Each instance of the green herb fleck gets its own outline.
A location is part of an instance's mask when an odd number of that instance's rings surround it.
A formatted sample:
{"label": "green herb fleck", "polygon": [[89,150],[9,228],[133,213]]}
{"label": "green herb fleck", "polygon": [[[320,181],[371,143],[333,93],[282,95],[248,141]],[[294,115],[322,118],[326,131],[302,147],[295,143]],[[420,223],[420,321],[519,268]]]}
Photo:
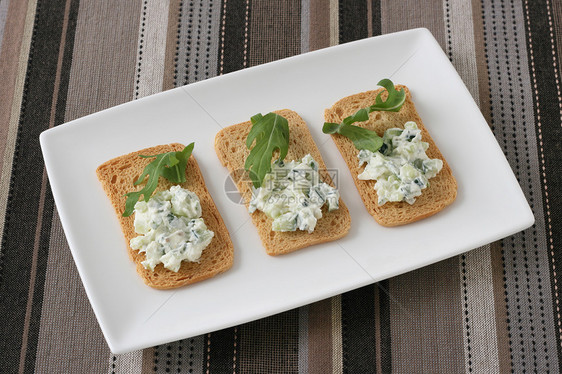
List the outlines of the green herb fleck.
{"label": "green herb fleck", "polygon": [[[343,119],[340,124],[335,123],[325,122],[323,128],[323,132],[327,134],[333,134],[337,133],[350,139],[358,150],[365,149],[375,153],[383,144],[382,138],[374,131],[361,127],[353,125],[353,123],[367,121],[371,112],[376,111],[390,111],[395,112],[399,111],[403,104],[406,96],[404,90],[397,91],[392,81],[388,79],[383,79],[377,83],[386,89],[379,93],[375,99],[375,104],[359,110],[354,114]],[[385,90],[389,93],[386,101],[382,101],[382,94]]]}
{"label": "green herb fleck", "polygon": [[135,187],[147,179],[145,186],[141,190],[134,192],[130,192],[126,194],[127,198],[125,205],[124,217],[130,216],[134,210],[134,205],[138,202],[142,195],[144,195],[144,201],[148,201],[156,188],[158,184],[158,179],[161,176],[176,184],[183,183],[186,181],[185,172],[188,160],[194,148],[194,143],[189,143],[182,151],[174,152],[169,152],[161,154],[148,156],[140,155],[143,158],[156,158],[147,165],[140,176],[134,183]]}
{"label": "green herb fleck", "polygon": [[[255,115],[251,119],[252,127],[247,137],[246,142],[247,149],[252,148],[245,162],[245,170],[249,171],[254,187],[259,188],[266,174],[270,172],[273,155],[277,149],[279,152],[279,160],[283,160],[287,154],[289,143],[289,130],[288,121],[283,117],[275,113],[269,113],[264,116],[260,113]],[[252,149],[254,141],[255,143]]]}

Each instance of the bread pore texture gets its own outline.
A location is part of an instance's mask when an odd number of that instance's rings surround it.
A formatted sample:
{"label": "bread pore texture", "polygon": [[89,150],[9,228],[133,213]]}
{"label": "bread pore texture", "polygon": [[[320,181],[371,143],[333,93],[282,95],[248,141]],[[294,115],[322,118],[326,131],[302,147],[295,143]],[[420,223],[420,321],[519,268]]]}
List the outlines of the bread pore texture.
{"label": "bread pore texture", "polygon": [[[135,233],[134,222],[134,213],[127,217],[122,216],[125,209],[126,193],[143,189],[144,182],[137,186],[133,185],[152,158],[143,158],[139,155],[154,155],[174,151],[180,151],[185,147],[181,144],[175,143],[147,148],[112,159],[99,166],[96,171],[98,178],[111,202],[117,216],[126,241],[129,256],[136,265],[136,270],[146,285],[158,289],[168,289],[180,287],[210,278],[229,269],[233,265],[234,250],[230,235],[214,202],[206,187],[204,180],[194,155],[190,155],[186,169],[186,182],[179,185],[193,192],[199,197],[202,213],[202,217],[208,229],[214,232],[214,236],[209,245],[204,249],[198,262],[182,261],[180,268],[176,273],[164,267],[162,263],[158,264],[154,270],[145,269],[141,262],[145,260],[145,254],[131,248],[130,240],[140,234]],[[173,184],[160,176],[155,192],[169,189]]]}
{"label": "bread pore texture", "polygon": [[[409,121],[415,122],[421,131],[422,141],[430,144],[426,154],[431,159],[437,158],[443,161],[443,168],[434,178],[429,179],[429,186],[423,190],[421,194],[412,205],[404,201],[396,202],[388,202],[383,205],[378,205],[378,196],[374,187],[376,180],[361,180],[357,177],[363,170],[365,166],[359,166],[358,151],[350,139],[338,134],[331,135],[334,141],[352,174],[354,182],[367,210],[380,225],[387,226],[395,226],[407,224],[417,221],[438,213],[455,200],[457,193],[457,183],[448,164],[424,125],[414,105],[410,91],[405,85],[395,85],[396,90],[405,89],[406,99],[401,109],[397,112],[375,111],[370,113],[367,121],[354,123],[353,125],[363,127],[376,132],[381,138],[387,129],[394,128],[404,128],[404,124]],[[341,123],[343,119],[356,113],[359,109],[366,108],[374,104],[376,96],[385,89],[381,89],[354,94],[338,101],[330,108],[325,110],[325,122]],[[384,92],[382,96],[385,100],[388,93]]]}
{"label": "bread pore texture", "polygon": [[[272,220],[264,212],[257,210],[250,214],[252,220],[257,230],[267,254],[274,256],[289,253],[302,248],[339,239],[345,236],[349,231],[351,224],[351,218],[347,208],[340,197],[338,209],[329,212],[325,205],[322,209],[322,218],[318,219],[315,229],[312,233],[300,230],[284,232],[272,231]],[[230,172],[246,206],[248,206],[252,196],[252,185],[244,170],[245,161],[250,152],[246,145],[246,138],[252,126],[251,120],[222,129],[215,137],[215,150],[219,159]],[[329,185],[334,186],[321,155],[304,121],[295,111],[284,109],[274,112],[287,119],[289,127],[289,144],[288,151],[285,161],[299,160],[308,153],[318,162],[319,172],[322,180]]]}

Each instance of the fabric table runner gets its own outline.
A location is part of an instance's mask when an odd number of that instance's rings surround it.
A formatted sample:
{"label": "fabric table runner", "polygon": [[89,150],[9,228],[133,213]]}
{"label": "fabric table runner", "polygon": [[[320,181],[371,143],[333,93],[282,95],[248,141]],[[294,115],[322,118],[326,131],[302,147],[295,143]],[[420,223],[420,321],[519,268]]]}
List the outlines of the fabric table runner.
{"label": "fabric table runner", "polygon": [[[562,55],[562,2],[558,0],[356,0],[285,0],[192,0],[0,0],[0,231],[2,235],[0,250],[0,373],[171,373],[358,373],[561,372],[562,366],[561,270],[562,210],[562,107],[560,59]],[[89,303],[62,230],[41,156],[39,134],[44,130],[97,111],[169,89],[290,56],[356,40],[423,26],[431,31],[459,73],[483,113],[508,160],[534,213],[536,223],[525,231],[424,268],[280,314],[222,330],[121,355],[111,354]]]}

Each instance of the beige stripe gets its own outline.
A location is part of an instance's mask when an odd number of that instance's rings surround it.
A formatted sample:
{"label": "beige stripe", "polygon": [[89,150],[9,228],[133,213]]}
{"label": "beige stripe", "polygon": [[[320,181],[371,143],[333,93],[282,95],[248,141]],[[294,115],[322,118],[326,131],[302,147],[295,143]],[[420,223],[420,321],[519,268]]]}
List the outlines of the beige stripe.
{"label": "beige stripe", "polygon": [[165,66],[162,86],[162,90],[166,90],[174,88],[175,84],[174,85],[175,66],[174,59],[178,48],[177,43],[179,37],[178,26],[180,15],[179,11],[181,0],[170,0],[170,3],[168,7],[169,11],[167,25],[166,43],[164,64]]}
{"label": "beige stripe", "polygon": [[167,25],[168,21],[169,6],[168,2],[157,0],[147,0],[141,14],[141,19],[144,26],[139,27],[139,51],[143,52],[137,54],[137,67],[140,71],[137,70],[137,85],[135,88],[135,97],[139,98],[160,92],[162,90],[165,60],[163,60],[166,54],[166,45],[167,29],[162,25]]}
{"label": "beige stripe", "polygon": [[35,366],[35,373],[75,373],[82,372],[86,369],[93,373],[101,373],[107,371],[107,358],[109,351],[80,281],[65,238],[58,215],[55,211],[52,218],[52,226],[50,236],[48,261],[45,281],[41,319]]}
{"label": "beige stripe", "polygon": [[[5,81],[10,82],[11,78],[15,76],[15,81],[13,81],[13,93],[10,97],[10,92],[6,92],[6,96],[2,93],[0,104],[1,106],[5,96],[6,100],[6,107],[1,107],[2,123],[7,123],[9,126],[0,126],[3,129],[7,128],[7,133],[3,132],[0,141],[0,150],[3,154],[0,179],[0,216],[4,217],[6,213],[7,204],[14,152],[19,124],[20,112],[28,60],[33,28],[37,0],[30,0],[25,9],[19,8],[12,13],[12,7],[10,6],[9,16],[15,18],[14,22],[22,22],[23,31],[16,25],[14,25],[14,30],[22,32],[21,41],[15,40],[6,41],[6,39],[16,38],[20,36],[8,34],[10,29],[6,31],[3,52],[8,51],[9,46],[19,45],[19,50],[13,50],[14,56],[7,56],[6,60],[0,60],[0,63],[7,62],[6,69],[1,69],[3,75],[0,78],[11,77]],[[4,220],[0,220],[0,233],[4,230]],[[11,85],[8,84],[2,86],[9,90]],[[17,62],[11,59],[16,56],[16,52],[18,56]],[[25,11],[25,21],[22,21],[23,17],[22,11]],[[11,2],[11,5],[18,2]],[[11,17],[9,21],[11,26]],[[2,143],[5,138],[6,142]],[[10,110],[7,106],[11,106]]]}
{"label": "beige stripe", "polygon": [[[486,245],[465,254],[466,271],[465,276],[467,303],[468,307],[464,309],[468,312],[467,316],[469,320],[465,325],[464,343],[465,349],[465,366],[468,373],[470,368],[473,372],[500,373],[494,307],[493,279],[492,278],[490,246]],[[469,329],[465,330],[468,323]]]}
{"label": "beige stripe", "polygon": [[[476,102],[479,102],[479,97],[475,49],[474,30],[472,16],[472,7],[471,3],[464,0],[443,0],[443,12],[448,15],[445,19],[444,27],[447,27],[447,17],[450,30],[450,38],[447,43],[447,52],[452,52],[452,62]],[[449,12],[445,12],[447,4],[449,8]]]}
{"label": "beige stripe", "polygon": [[[467,371],[484,372],[494,373],[499,372],[498,349],[497,345],[495,315],[488,312],[494,310],[493,288],[490,249],[489,245],[464,254],[465,273],[461,275],[461,284],[464,290],[467,301],[463,303],[468,321],[463,324],[465,331],[463,335],[465,351],[465,366]],[[477,74],[474,28],[472,17],[472,5],[462,0],[443,0],[443,6],[445,17],[445,28],[449,27],[450,36],[447,40],[447,53],[452,57],[452,62],[476,102],[479,103],[478,72]],[[462,256],[458,262],[463,263]]]}
{"label": "beige stripe", "polygon": [[[382,34],[390,33],[420,27],[425,27],[429,29],[443,49],[445,46],[445,38],[443,26],[443,7],[441,2],[429,0],[406,0],[402,1],[388,0],[381,0],[381,26]],[[403,11],[407,9],[407,14]]]}
{"label": "beige stripe", "polygon": [[[487,317],[493,320],[495,330],[488,333],[494,336],[495,342],[489,343],[495,347],[497,358],[497,364],[493,364],[498,371],[503,373],[510,371],[509,342],[507,334],[506,311],[504,299],[502,260],[501,257],[501,245],[497,242],[489,245],[489,256],[491,283],[492,300],[494,304],[490,309],[495,313]],[[475,57],[477,64],[478,98],[477,103],[487,122],[491,123],[490,103],[489,101],[490,89],[487,60],[485,56],[484,48],[475,48]],[[484,46],[484,31],[482,15],[482,3],[478,0],[472,0],[472,13],[474,42],[475,46]]]}
{"label": "beige stripe", "polygon": [[478,88],[478,95],[479,99],[477,102],[484,117],[489,124],[491,121],[491,117],[489,101],[490,90],[490,86],[487,60],[485,56],[484,43],[484,29],[482,15],[482,6],[480,0],[472,0],[472,7],[473,29],[474,41],[474,45],[479,47],[475,48]]}
{"label": "beige stripe", "polygon": [[492,276],[494,297],[495,307],[494,305],[495,316],[497,345],[498,349],[499,369],[500,373],[508,373],[512,368],[511,364],[510,341],[508,334],[507,311],[506,298],[504,284],[504,266],[502,256],[502,247],[500,242],[495,242],[490,244],[491,252]]}
{"label": "beige stripe", "polygon": [[342,320],[341,299],[341,295],[331,297],[331,305],[332,311],[331,315],[332,335],[332,373],[338,374],[343,372],[343,353],[342,330]]}
{"label": "beige stripe", "polygon": [[332,313],[332,299],[326,299],[312,304],[308,305],[308,344],[308,373],[313,374],[323,374],[332,372],[332,321],[325,318]]}
{"label": "beige stripe", "polygon": [[109,364],[108,373],[138,373],[142,371],[143,365],[143,350],[137,350],[129,353],[118,355],[109,354]]}
{"label": "beige stripe", "polygon": [[67,100],[65,121],[68,121],[92,113],[132,100],[134,95],[134,89],[140,13],[142,3],[134,0],[119,1],[103,0],[81,0],[75,39],[73,58]]}
{"label": "beige stripe", "polygon": [[334,46],[339,44],[339,0],[330,0],[329,6],[330,14],[330,46]]}

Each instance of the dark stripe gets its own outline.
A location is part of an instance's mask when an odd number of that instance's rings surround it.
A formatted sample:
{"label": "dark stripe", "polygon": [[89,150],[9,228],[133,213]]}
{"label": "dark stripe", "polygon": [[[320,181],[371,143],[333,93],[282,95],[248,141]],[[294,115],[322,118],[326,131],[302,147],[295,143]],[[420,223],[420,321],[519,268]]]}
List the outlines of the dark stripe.
{"label": "dark stripe", "polygon": [[375,294],[373,285],[369,285],[353,291],[348,292],[342,295],[342,334],[343,356],[343,373],[370,373],[376,371],[375,326]]}
{"label": "dark stripe", "polygon": [[[36,12],[25,83],[8,200],[2,244],[3,255],[0,270],[0,293],[5,298],[0,307],[0,314],[4,319],[0,335],[7,346],[2,347],[1,372],[16,372],[19,363],[26,306],[30,284],[33,244],[36,227],[43,171],[42,163],[40,159],[39,134],[49,126],[50,113],[60,45],[65,5],[65,0],[38,3]],[[40,233],[41,240],[36,271],[34,298],[29,330],[25,361],[25,370],[32,373],[38,336],[48,248],[48,241],[53,208],[52,197],[47,193],[43,215],[43,223]]]}
{"label": "dark stripe", "polygon": [[372,11],[371,12],[372,32],[372,36],[376,36],[381,35],[382,31],[381,20],[381,5],[380,0],[369,0],[367,1],[371,1],[371,7]]}
{"label": "dark stripe", "polygon": [[[36,273],[36,280],[33,307],[31,317],[30,327],[28,337],[28,348],[26,357],[25,368],[26,372],[32,372],[35,364],[39,333],[44,291],[44,286],[46,274],[49,248],[49,242],[54,211],[54,201],[49,184],[47,187],[44,203],[38,259]],[[55,116],[55,125],[59,125],[64,122],[64,118],[73,51],[75,33],[79,7],[79,0],[71,0],[68,17],[63,60],[61,68]]]}
{"label": "dark stripe", "polygon": [[[368,32],[367,5],[366,1],[353,1],[339,0],[339,43],[341,44],[368,37]],[[379,13],[380,11],[380,5],[379,7]],[[379,24],[380,22],[380,16],[379,18]]]}
{"label": "dark stripe", "polygon": [[70,76],[74,47],[74,43],[80,0],[71,0],[69,16],[66,35],[64,55],[62,65],[59,88],[58,100],[56,104],[55,126],[62,124],[64,120]]}
{"label": "dark stripe", "polygon": [[[301,53],[301,5],[299,0],[287,0],[282,2],[260,1],[253,1],[251,11],[249,39],[247,55],[247,66],[253,66],[268,62],[277,60],[295,55]],[[278,39],[279,34],[284,36]],[[271,22],[272,18],[277,21]]]}
{"label": "dark stripe", "polygon": [[387,373],[391,372],[392,368],[391,340],[390,317],[389,280],[385,280],[378,283],[379,290],[378,295],[379,311],[381,350],[381,361],[380,365],[383,373]]}
{"label": "dark stripe", "polygon": [[40,237],[40,241],[35,281],[33,301],[27,344],[27,353],[25,359],[25,372],[33,372],[35,363],[41,316],[43,301],[44,287],[49,249],[49,240],[54,209],[54,202],[49,186],[45,198]]}
{"label": "dark stripe", "polygon": [[[535,126],[537,132],[538,148],[544,157],[543,162],[544,169],[541,174],[542,187],[543,213],[547,220],[545,228],[548,248],[549,259],[556,269],[556,273],[550,268],[552,303],[555,318],[556,344],[558,357],[562,357],[561,343],[559,328],[560,320],[557,316],[562,288],[555,290],[554,286],[562,284],[562,254],[560,250],[561,243],[553,241],[562,237],[562,175],[560,168],[562,161],[562,127],[560,115],[560,97],[556,84],[556,72],[558,76],[558,82],[559,88],[561,83],[559,65],[561,56],[557,55],[558,50],[555,45],[553,50],[549,27],[547,10],[551,3],[541,0],[529,2],[528,13],[524,12],[526,20],[527,44],[529,63],[529,67],[533,61],[535,66],[534,72],[538,94],[533,96],[535,112],[535,118],[541,118]],[[558,370],[562,372],[562,358],[558,363]],[[558,64],[556,69],[553,62],[553,52]],[[532,38],[532,44],[529,43],[529,32]],[[530,60],[531,52],[534,57],[534,61]],[[558,301],[555,297],[558,292]]]}
{"label": "dark stripe", "polygon": [[[224,30],[221,43],[222,53],[219,51],[219,73],[225,74],[231,72],[244,68],[244,55],[246,12],[246,8],[247,4],[246,0],[223,0],[221,7],[221,26]],[[249,20],[250,14],[247,15]],[[251,9],[251,5],[247,8]]]}
{"label": "dark stripe", "polygon": [[[238,366],[241,373],[265,373],[269,372],[274,368],[275,372],[284,373],[298,373],[299,323],[299,312],[297,308],[289,311],[239,326],[239,343],[238,347],[240,352]],[[255,358],[266,358],[260,360]]]}
{"label": "dark stripe", "polygon": [[233,371],[235,341],[237,340],[237,332],[235,335],[235,327],[217,331],[206,335],[203,365],[203,372],[215,373],[232,373]]}

